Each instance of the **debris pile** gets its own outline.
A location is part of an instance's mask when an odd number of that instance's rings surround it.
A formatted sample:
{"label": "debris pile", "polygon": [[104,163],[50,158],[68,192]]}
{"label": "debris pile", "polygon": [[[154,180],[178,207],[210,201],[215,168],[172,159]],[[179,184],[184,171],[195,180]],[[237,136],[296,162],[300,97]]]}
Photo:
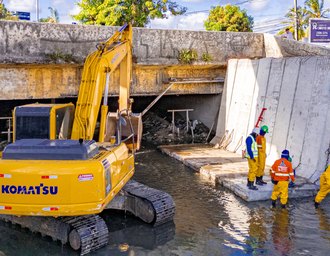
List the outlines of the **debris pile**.
{"label": "debris pile", "polygon": [[186,120],[178,115],[176,115],[175,119],[175,123],[174,134],[172,128],[171,117],[170,115],[163,117],[161,117],[152,112],[147,112],[143,117],[143,135],[142,140],[148,143],[156,145],[169,144],[178,144],[201,143],[206,143],[207,138],[213,138],[214,134],[213,130],[208,137],[209,132],[209,128],[207,127],[201,122],[197,120],[190,120],[188,130],[187,132],[187,127]]}

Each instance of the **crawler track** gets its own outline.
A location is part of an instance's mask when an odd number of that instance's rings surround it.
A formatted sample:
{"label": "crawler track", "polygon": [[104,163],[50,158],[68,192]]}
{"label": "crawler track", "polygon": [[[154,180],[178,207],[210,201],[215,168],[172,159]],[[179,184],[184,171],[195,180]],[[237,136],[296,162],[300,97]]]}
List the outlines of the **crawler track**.
{"label": "crawler track", "polygon": [[[171,196],[166,192],[151,188],[147,186],[137,182],[131,179],[123,188],[122,190],[132,196],[137,197],[143,200],[145,204],[149,204],[148,213],[146,212],[148,207],[139,207],[135,202],[135,207],[131,207],[135,215],[139,217],[148,223],[153,223],[154,227],[155,226],[165,223],[169,221],[172,221],[175,213],[175,204]],[[146,218],[147,214],[150,214],[150,211],[154,211],[152,212],[153,218],[147,217]]]}
{"label": "crawler track", "polygon": [[22,226],[23,228],[27,228],[33,232],[37,232],[44,236],[48,236],[55,240],[61,241],[64,244],[69,243],[72,248],[76,250],[80,250],[80,254],[84,255],[100,248],[108,244],[109,234],[108,229],[103,219],[97,215],[93,215],[74,217],[55,218],[51,217],[33,217],[27,216],[19,217],[7,215],[0,215],[1,220]]}

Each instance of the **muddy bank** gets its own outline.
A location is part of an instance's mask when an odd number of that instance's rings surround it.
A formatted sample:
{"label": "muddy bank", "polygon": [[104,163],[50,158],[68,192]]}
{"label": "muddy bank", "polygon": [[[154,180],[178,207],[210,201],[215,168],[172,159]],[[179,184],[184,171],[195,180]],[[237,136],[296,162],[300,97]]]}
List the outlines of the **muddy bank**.
{"label": "muddy bank", "polygon": [[207,143],[216,134],[212,131],[210,132],[209,128],[204,125],[203,123],[198,120],[189,120],[188,131],[187,130],[187,126],[185,118],[179,115],[176,115],[175,122],[175,128],[173,134],[172,123],[172,118],[170,114],[163,116],[159,114],[152,112],[147,112],[143,117],[143,134],[142,141],[146,143],[155,145],[170,144],[178,144],[201,143]]}

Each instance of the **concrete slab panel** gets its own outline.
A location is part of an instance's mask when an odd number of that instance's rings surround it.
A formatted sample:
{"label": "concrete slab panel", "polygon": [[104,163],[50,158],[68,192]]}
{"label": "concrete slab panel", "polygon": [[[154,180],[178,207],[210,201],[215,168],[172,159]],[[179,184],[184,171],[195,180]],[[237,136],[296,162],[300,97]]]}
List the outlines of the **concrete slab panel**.
{"label": "concrete slab panel", "polygon": [[235,83],[230,110],[230,114],[227,126],[230,131],[234,131],[232,141],[227,149],[231,151],[237,151],[244,143],[246,136],[250,113],[251,109],[251,105],[253,100],[253,95],[256,78],[258,63],[250,60],[240,60],[238,64],[237,69]]}
{"label": "concrete slab panel", "polygon": [[[241,178],[229,179],[227,178],[222,181],[222,185],[227,188],[236,195],[249,202],[270,200],[273,188],[273,184],[267,178],[266,181],[268,182],[267,185],[262,186],[258,186],[258,191],[248,189],[246,185],[246,178]],[[310,183],[306,183],[306,181],[302,178],[298,178],[296,182],[297,186],[289,189],[289,198],[297,198],[312,197],[316,195],[318,189],[316,185]]]}
{"label": "concrete slab panel", "polygon": [[285,59],[272,59],[271,68],[267,89],[265,101],[265,106],[267,109],[264,116],[264,123],[268,125],[269,129],[269,133],[267,135],[267,147],[268,149],[267,164],[271,164],[274,160],[278,158],[278,151],[276,145],[272,144],[273,131],[274,131],[276,119],[276,115],[278,107],[282,84],[282,79],[284,71],[285,63]]}
{"label": "concrete slab panel", "polygon": [[235,82],[236,73],[238,60],[236,59],[230,59],[228,62],[228,67],[226,75],[224,88],[222,96],[221,101],[217,123],[217,129],[216,133],[219,140],[218,139],[212,140],[212,143],[215,144],[219,142],[219,141],[225,133],[226,128],[228,119],[229,111],[231,103],[232,98],[232,94]]}
{"label": "concrete slab panel", "polygon": [[305,177],[308,175],[305,175],[301,165],[302,156],[306,125],[308,118],[308,106],[310,105],[311,95],[313,85],[315,69],[316,65],[316,58],[302,58],[301,63],[298,81],[296,92],[294,100],[292,112],[288,134],[287,139],[287,148],[290,150],[293,161],[293,167],[300,165],[297,171],[298,175]]}
{"label": "concrete slab panel", "polygon": [[[266,107],[265,106],[265,103],[267,87],[269,78],[271,64],[272,58],[265,58],[259,60],[258,71],[257,75],[256,86],[258,89],[257,99],[256,106],[256,112],[254,118],[254,124],[255,124],[261,112],[262,108]],[[265,123],[261,122],[261,126]]]}
{"label": "concrete slab panel", "polygon": [[282,150],[286,149],[287,142],[287,138],[290,122],[292,110],[292,107],[296,90],[300,66],[300,58],[289,58],[291,59],[286,59],[282,81],[281,91],[279,96],[279,100],[275,120],[275,125],[273,131],[272,141],[272,145],[276,145],[278,152],[273,152],[274,154],[269,156],[273,160],[279,156]]}
{"label": "concrete slab panel", "polygon": [[327,113],[329,110],[329,101],[330,97],[329,92],[330,87],[329,83],[330,59],[320,57],[317,59],[310,103],[308,107],[308,117],[306,125],[302,155],[301,162],[305,177],[310,178],[317,170],[316,168],[320,159],[320,155],[327,149],[325,148],[321,149],[322,141],[330,137],[326,135],[326,137],[320,136],[323,132],[327,123]]}

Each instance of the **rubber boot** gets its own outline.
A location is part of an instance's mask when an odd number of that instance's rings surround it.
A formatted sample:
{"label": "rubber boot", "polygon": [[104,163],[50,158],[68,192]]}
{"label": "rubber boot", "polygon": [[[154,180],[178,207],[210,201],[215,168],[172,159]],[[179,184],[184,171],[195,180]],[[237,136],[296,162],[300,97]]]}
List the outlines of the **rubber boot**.
{"label": "rubber boot", "polygon": [[258,190],[258,189],[255,185],[254,187],[254,182],[252,181],[253,182],[248,181],[248,185],[249,183],[248,188],[251,190]]}
{"label": "rubber boot", "polygon": [[261,177],[256,177],[256,185],[263,186],[264,185],[261,180]]}
{"label": "rubber boot", "polygon": [[260,176],[260,182],[264,185],[268,183],[264,181],[263,180],[263,176]]}
{"label": "rubber boot", "polygon": [[319,205],[319,203],[315,202],[314,203],[315,209],[318,209]]}
{"label": "rubber boot", "polygon": [[286,208],[286,204],[281,204],[281,208],[284,209]]}
{"label": "rubber boot", "polygon": [[276,200],[272,200],[272,208],[276,208]]}

